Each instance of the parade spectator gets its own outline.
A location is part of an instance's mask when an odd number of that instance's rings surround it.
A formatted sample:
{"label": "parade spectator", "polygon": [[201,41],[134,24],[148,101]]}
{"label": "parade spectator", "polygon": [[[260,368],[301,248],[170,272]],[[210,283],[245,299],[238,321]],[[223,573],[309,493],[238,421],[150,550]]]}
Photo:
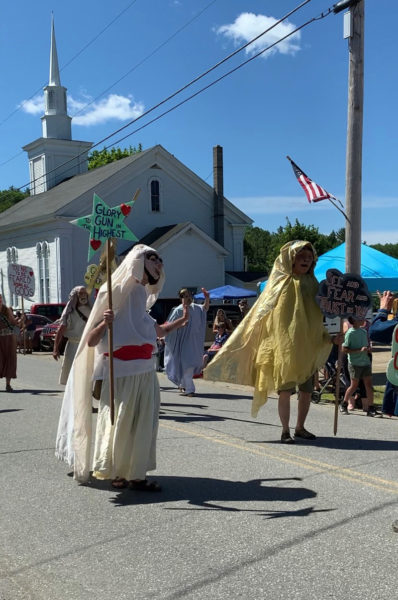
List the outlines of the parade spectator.
{"label": "parade spectator", "polygon": [[218,325],[223,324],[226,332],[229,334],[232,333],[233,329],[233,325],[230,319],[228,319],[224,310],[222,309],[218,309],[213,323],[213,327],[212,329],[213,333],[218,333]]}
{"label": "parade spectator", "polygon": [[59,383],[65,385],[82,335],[84,329],[91,311],[87,291],[84,286],[76,286],[70,292],[68,301],[64,309],[60,318],[60,326],[57,331],[54,342],[53,353],[53,359],[58,360],[60,356],[59,348],[63,337],[67,338],[59,381]]}
{"label": "parade spectator", "polygon": [[358,388],[360,380],[363,380],[367,396],[362,398],[362,408],[368,415],[372,417],[377,415],[377,411],[373,405],[373,390],[371,360],[370,356],[371,352],[371,347],[369,343],[367,333],[364,327],[365,323],[365,319],[354,319],[351,315],[348,320],[352,327],[347,330],[343,345],[343,352],[348,355],[348,369],[350,377],[350,384],[345,393],[343,404],[348,407],[348,411],[355,408],[353,397]]}
{"label": "parade spectator", "polygon": [[[378,291],[380,302],[380,308],[374,318],[369,330],[369,335],[371,340],[382,344],[392,344],[392,337],[395,327],[398,323],[397,315],[392,319],[388,318],[393,305],[395,296],[391,291],[384,291],[381,295]],[[382,405],[382,412],[390,416],[398,413],[398,391],[396,387],[387,380]]]}
{"label": "parade spectator", "polygon": [[3,301],[2,295],[0,293],[0,378],[6,378],[6,392],[13,392],[13,388],[11,386],[11,379],[15,379],[17,376],[16,372],[17,362],[17,342],[14,328],[20,324],[19,320],[15,318],[11,310]]}
{"label": "parade spectator", "polygon": [[203,305],[193,303],[192,293],[186,288],[182,288],[179,293],[182,303],[173,309],[167,321],[171,323],[177,319],[181,318],[184,307],[188,306],[189,318],[187,326],[167,336],[165,340],[165,370],[168,377],[180,390],[180,395],[194,397],[195,389],[193,376],[201,373],[202,369],[204,344],[206,327],[206,314],[209,307],[209,292],[202,288],[205,300]]}
{"label": "parade spectator", "polygon": [[249,309],[248,302],[246,298],[239,300],[238,305],[240,310],[241,316],[241,321],[246,316],[249,311]]}
{"label": "parade spectator", "polygon": [[224,324],[220,323],[217,328],[217,333],[215,339],[213,343],[210,347],[205,353],[203,357],[203,370],[207,366],[208,362],[212,359],[221,348],[229,337],[229,333],[227,332]]}
{"label": "parade spectator", "polygon": [[[153,492],[161,491],[156,481],[149,482],[146,477],[147,472],[156,468],[156,442],[159,416],[160,396],[153,355],[156,348],[156,339],[185,324],[189,310],[185,306],[181,317],[173,322],[159,325],[147,312],[156,300],[164,282],[162,260],[154,249],[138,243],[129,253],[123,262],[112,275],[113,311],[107,308],[107,294],[106,285],[101,288],[88,321],[80,343],[65,391],[57,436],[56,455],[74,466],[74,477],[79,481],[88,481],[90,468],[91,426],[91,403],[86,401],[90,394],[92,379],[103,381],[95,438],[93,466],[93,476],[98,479],[111,479],[113,487],[117,489],[128,487],[133,490]],[[113,321],[114,365],[114,396],[115,416],[113,426],[110,419],[108,337],[108,325]]]}
{"label": "parade spectator", "polygon": [[283,246],[275,262],[266,287],[250,312],[234,331],[204,372],[204,378],[254,386],[254,394],[251,415],[256,416],[259,409],[267,400],[269,390],[276,390],[279,396],[278,409],[282,427],[281,443],[294,443],[289,427],[291,394],[299,387],[297,419],[294,437],[313,441],[316,436],[305,429],[305,420],[309,410],[313,385],[313,375],[325,363],[331,348],[331,342],[339,343],[340,336],[331,339],[323,324],[323,316],[315,300],[318,289],[318,283],[313,273],[316,262],[316,254],[312,245],[305,241],[291,241]]}

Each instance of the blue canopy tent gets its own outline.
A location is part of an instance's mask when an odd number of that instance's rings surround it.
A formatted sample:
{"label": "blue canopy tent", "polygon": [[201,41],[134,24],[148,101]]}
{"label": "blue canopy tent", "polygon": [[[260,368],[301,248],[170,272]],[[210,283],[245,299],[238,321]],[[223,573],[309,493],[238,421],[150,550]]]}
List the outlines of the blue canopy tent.
{"label": "blue canopy tent", "polygon": [[[398,260],[364,244],[361,244],[361,275],[367,284],[368,288],[371,293],[381,292],[385,290],[398,291]],[[327,270],[333,268],[345,273],[345,242],[337,247],[327,252],[319,257],[317,263],[315,270],[315,275],[319,282],[325,279]],[[266,281],[259,284],[259,292],[261,293],[266,285]]]}
{"label": "blue canopy tent", "polygon": [[[229,285],[225,285],[220,287],[209,290],[210,298],[211,300],[230,299],[237,299],[244,298],[253,297],[257,296],[257,293],[253,291],[247,289]],[[194,299],[204,299],[203,293],[199,293],[194,295]]]}
{"label": "blue canopy tent", "polygon": [[[361,275],[367,284],[369,291],[372,293],[385,290],[398,291],[398,260],[364,244],[361,244]],[[326,278],[326,270],[333,268],[345,273],[345,242],[337,247],[327,252],[319,257],[317,263],[315,270],[315,276],[320,281]]]}

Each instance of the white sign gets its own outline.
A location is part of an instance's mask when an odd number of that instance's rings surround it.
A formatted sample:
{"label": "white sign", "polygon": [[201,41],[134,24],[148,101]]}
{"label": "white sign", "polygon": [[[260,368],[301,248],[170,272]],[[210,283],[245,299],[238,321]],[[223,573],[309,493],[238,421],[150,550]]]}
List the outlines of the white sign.
{"label": "white sign", "polygon": [[339,317],[331,318],[325,317],[324,322],[326,328],[329,334],[333,334],[340,333],[340,323],[341,319]]}
{"label": "white sign", "polygon": [[10,290],[11,293],[16,295],[28,298],[34,296],[35,290],[35,278],[33,269],[30,267],[17,264],[8,264],[8,278]]}

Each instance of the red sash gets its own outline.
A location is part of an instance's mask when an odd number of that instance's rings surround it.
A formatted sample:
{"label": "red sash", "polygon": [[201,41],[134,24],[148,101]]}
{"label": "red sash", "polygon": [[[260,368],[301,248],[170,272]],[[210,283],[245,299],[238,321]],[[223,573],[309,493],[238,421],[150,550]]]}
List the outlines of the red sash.
{"label": "red sash", "polygon": [[[123,346],[119,348],[113,352],[113,356],[118,359],[126,361],[130,360],[143,359],[148,359],[152,358],[153,348],[152,344],[146,344],[138,346],[134,345]],[[109,353],[104,353],[105,356],[109,356]]]}

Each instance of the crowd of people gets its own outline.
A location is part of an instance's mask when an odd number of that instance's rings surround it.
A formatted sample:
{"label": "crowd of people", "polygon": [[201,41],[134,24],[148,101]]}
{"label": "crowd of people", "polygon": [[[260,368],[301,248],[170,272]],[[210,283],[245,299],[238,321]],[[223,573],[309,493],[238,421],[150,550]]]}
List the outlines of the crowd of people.
{"label": "crowd of people", "polygon": [[[212,324],[213,343],[205,350],[205,336],[210,299],[207,290],[202,288],[204,302],[197,305],[189,288],[180,288],[178,295],[181,303],[172,310],[166,322],[159,324],[149,313],[162,288],[165,279],[162,260],[155,249],[138,243],[112,275],[113,306],[109,309],[106,285],[101,288],[92,307],[85,287],[77,286],[71,290],[68,302],[62,314],[53,349],[53,358],[58,361],[61,341],[66,336],[67,342],[59,382],[66,385],[56,439],[56,455],[73,466],[75,479],[81,482],[87,481],[91,470],[95,479],[110,479],[113,487],[152,492],[161,491],[158,482],[147,480],[147,473],[156,467],[156,442],[159,416],[160,396],[154,357],[160,347],[164,348],[164,370],[168,378],[185,398],[195,396],[195,378],[203,373],[206,379],[253,386],[252,416],[256,416],[273,389],[278,393],[278,412],[281,424],[281,444],[292,444],[298,439],[313,440],[317,437],[305,427],[318,371],[325,365],[333,346],[341,344],[348,361],[349,377],[342,406],[346,412],[354,410],[360,380],[364,385],[362,408],[370,417],[377,414],[373,401],[373,394],[370,340],[390,344],[397,317],[389,319],[395,296],[389,291],[380,295],[380,308],[367,333],[363,320],[350,318],[345,333],[331,336],[325,328],[322,313],[315,299],[319,287],[313,272],[317,258],[314,247],[306,241],[292,241],[283,246],[270,274],[266,288],[250,310],[246,298],[238,303],[242,318],[235,329],[225,309],[218,309]],[[0,295],[0,377],[5,378],[7,391],[12,391],[11,380],[16,377],[17,328],[27,328],[23,316],[15,317]],[[387,382],[382,411],[387,414],[397,414],[397,388]],[[91,426],[91,398],[94,393],[100,399],[95,434]],[[290,422],[291,396],[298,392],[297,419],[292,433]],[[113,341],[113,362],[108,345],[111,330]],[[90,449],[94,437],[94,459],[90,461]]]}

